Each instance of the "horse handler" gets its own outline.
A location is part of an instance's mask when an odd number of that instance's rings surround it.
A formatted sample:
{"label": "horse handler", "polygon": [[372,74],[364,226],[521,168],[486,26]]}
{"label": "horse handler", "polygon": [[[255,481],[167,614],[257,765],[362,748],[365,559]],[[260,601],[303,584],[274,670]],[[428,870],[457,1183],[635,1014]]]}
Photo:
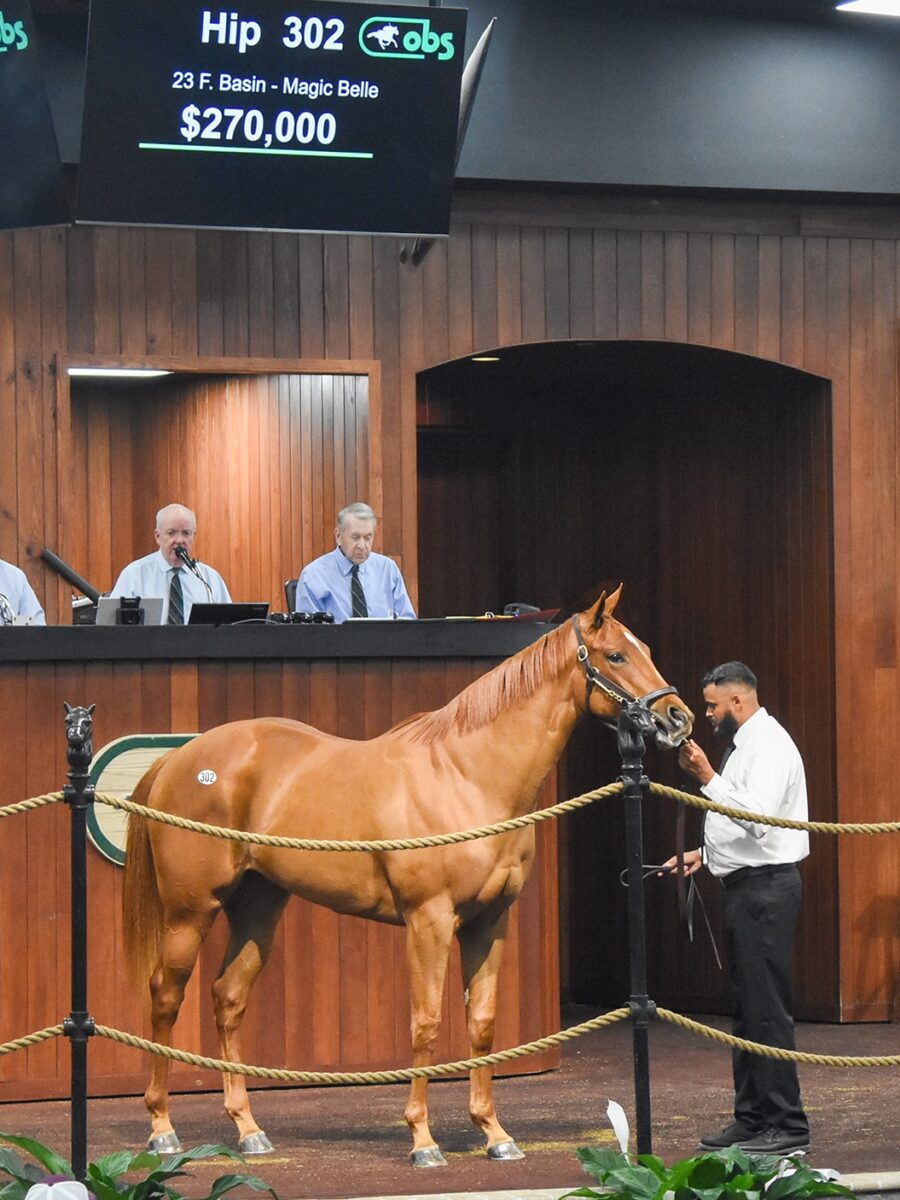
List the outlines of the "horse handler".
{"label": "horse handler", "polygon": [[[795,1048],[791,975],[794,939],[802,892],[798,863],[809,854],[808,832],[752,823],[708,811],[703,827],[702,847],[684,854],[684,875],[693,875],[704,863],[723,885],[723,912],[728,950],[734,1036],[789,1050]],[[680,766],[700,782],[703,795],[719,804],[759,814],[806,821],[808,813],[805,774],[801,756],[791,737],[758,701],[756,676],[744,663],[730,661],[709,671],[702,681],[706,715],[716,736],[727,742],[718,773],[714,771],[704,751],[694,741],[686,740],[679,753]],[[734,1049],[734,1121],[721,1131],[701,1138],[701,1147],[713,1150],[735,1145],[750,1153],[787,1154],[809,1149],[809,1123],[802,1104],[796,1064]],[[677,871],[677,855],[663,865],[671,872]]]}

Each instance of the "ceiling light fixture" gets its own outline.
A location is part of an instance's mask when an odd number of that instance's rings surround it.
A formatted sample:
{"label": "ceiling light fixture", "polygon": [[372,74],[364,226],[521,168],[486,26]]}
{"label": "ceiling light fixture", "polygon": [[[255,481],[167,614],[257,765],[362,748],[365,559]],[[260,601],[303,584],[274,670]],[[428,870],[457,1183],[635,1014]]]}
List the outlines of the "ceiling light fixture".
{"label": "ceiling light fixture", "polygon": [[900,18],[900,0],[846,0],[836,6],[838,11],[851,12]]}
{"label": "ceiling light fixture", "polygon": [[486,356],[473,356],[471,359],[472,362],[488,362],[492,363],[500,361],[499,356]]}
{"label": "ceiling light fixture", "polygon": [[106,378],[153,378],[173,374],[171,370],[144,368],[116,368],[94,367],[68,367],[67,374],[71,376]]}

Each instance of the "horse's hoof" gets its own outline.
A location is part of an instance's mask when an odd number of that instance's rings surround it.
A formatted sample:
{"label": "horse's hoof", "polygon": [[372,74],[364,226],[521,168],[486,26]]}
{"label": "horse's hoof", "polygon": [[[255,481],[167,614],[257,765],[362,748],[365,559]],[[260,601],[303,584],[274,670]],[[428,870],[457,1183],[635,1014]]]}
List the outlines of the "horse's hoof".
{"label": "horse's hoof", "polygon": [[173,1131],[168,1133],[155,1136],[150,1138],[148,1142],[148,1150],[159,1155],[168,1155],[180,1153],[184,1150],[176,1133]]}
{"label": "horse's hoof", "polygon": [[242,1154],[246,1156],[263,1155],[274,1151],[274,1147],[270,1140],[264,1132],[261,1130],[241,1138],[239,1142],[239,1148]]}
{"label": "horse's hoof", "polygon": [[488,1157],[493,1160],[504,1161],[523,1159],[525,1155],[518,1147],[514,1141],[510,1139],[488,1147],[487,1152]]}
{"label": "horse's hoof", "polygon": [[425,1148],[413,1150],[410,1155],[410,1159],[413,1166],[418,1167],[442,1167],[447,1165],[446,1160],[437,1145]]}

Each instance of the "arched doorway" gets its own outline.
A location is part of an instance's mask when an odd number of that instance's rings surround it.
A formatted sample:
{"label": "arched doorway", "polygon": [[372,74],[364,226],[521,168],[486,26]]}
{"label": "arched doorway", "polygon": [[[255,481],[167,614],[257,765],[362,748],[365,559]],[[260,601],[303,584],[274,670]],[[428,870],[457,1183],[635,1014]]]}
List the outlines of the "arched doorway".
{"label": "arched doorway", "polygon": [[[619,341],[530,344],[490,352],[495,361],[457,360],[420,373],[418,433],[420,606],[423,616],[496,610],[513,599],[571,611],[595,597],[600,586],[626,582],[621,614],[650,644],[665,675],[696,705],[699,679],[708,666],[733,657],[749,661],[760,677],[762,701],[790,728],[804,754],[817,817],[834,813],[833,607],[830,388],[828,380],[769,361],[695,345]],[[625,862],[621,815],[614,806],[581,813],[561,829],[563,995],[590,1003],[620,1005],[628,992],[625,899],[617,878]],[[674,891],[652,880],[648,897],[651,988],[655,998],[683,1009],[723,1011],[727,993],[710,947],[699,941],[688,950],[678,927]],[[836,922],[822,919],[833,906],[834,847],[819,844],[805,874],[808,892],[798,970],[799,1014],[821,1018],[836,1016],[836,934]],[[618,769],[613,739],[586,725],[579,729],[567,758],[565,788],[570,795],[613,780]],[[647,862],[672,852],[674,806],[652,800],[645,817]],[[650,754],[650,776],[679,785],[674,762]],[[716,924],[718,896],[707,877],[704,890]]]}

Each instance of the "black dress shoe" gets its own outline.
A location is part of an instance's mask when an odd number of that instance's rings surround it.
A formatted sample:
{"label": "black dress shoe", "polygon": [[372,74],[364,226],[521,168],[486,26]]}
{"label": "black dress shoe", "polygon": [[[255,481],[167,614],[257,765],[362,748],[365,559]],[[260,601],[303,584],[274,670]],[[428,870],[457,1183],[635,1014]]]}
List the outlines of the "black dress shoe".
{"label": "black dress shoe", "polygon": [[772,1126],[768,1126],[752,1138],[740,1141],[738,1145],[746,1154],[785,1155],[809,1150],[810,1142],[809,1132],[788,1131]]}
{"label": "black dress shoe", "polygon": [[719,1132],[704,1136],[699,1143],[702,1148],[710,1150],[724,1149],[755,1137],[760,1133],[761,1129],[751,1127],[740,1121],[734,1121]]}

